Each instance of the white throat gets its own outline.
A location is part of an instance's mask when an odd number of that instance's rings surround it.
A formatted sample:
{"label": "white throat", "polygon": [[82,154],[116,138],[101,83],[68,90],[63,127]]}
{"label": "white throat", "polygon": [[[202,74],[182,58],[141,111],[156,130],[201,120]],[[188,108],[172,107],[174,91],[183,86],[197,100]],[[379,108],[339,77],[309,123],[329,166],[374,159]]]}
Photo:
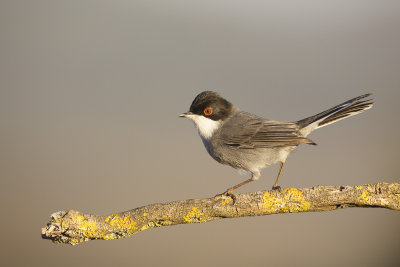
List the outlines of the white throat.
{"label": "white throat", "polygon": [[209,140],[212,136],[215,131],[220,127],[221,121],[215,121],[211,119],[198,115],[188,115],[187,117],[191,119],[195,124],[198,130],[200,137],[203,139]]}

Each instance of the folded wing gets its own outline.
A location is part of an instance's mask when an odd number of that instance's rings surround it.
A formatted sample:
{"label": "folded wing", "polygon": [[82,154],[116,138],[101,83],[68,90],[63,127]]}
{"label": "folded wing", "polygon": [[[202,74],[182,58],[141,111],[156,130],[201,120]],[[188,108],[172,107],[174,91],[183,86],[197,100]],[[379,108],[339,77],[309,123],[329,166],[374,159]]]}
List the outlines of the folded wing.
{"label": "folded wing", "polygon": [[310,139],[303,137],[299,134],[299,128],[297,124],[289,122],[284,122],[268,120],[265,120],[255,115],[245,112],[238,112],[232,119],[227,121],[223,126],[222,134],[220,136],[222,142],[226,145],[245,149],[260,148],[267,148],[287,146],[296,146],[300,144],[315,144]]}

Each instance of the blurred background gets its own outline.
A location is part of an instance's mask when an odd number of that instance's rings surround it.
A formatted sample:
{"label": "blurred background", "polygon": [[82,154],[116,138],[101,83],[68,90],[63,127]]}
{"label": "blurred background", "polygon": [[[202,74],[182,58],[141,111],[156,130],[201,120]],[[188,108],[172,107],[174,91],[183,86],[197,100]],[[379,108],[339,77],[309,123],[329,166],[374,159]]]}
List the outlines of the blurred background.
{"label": "blurred background", "polygon": [[[177,116],[186,112],[195,96],[203,90],[215,90],[242,109],[270,119],[293,121],[315,114],[358,95],[373,91],[376,103],[373,109],[315,132],[309,136],[318,146],[301,146],[289,157],[280,180],[283,187],[310,187],[318,185],[355,185],[368,183],[399,181],[400,133],[399,119],[400,75],[400,1],[252,1],[127,1],[121,0],[107,1],[1,0],[0,5],[0,194],[1,215],[0,266],[116,266],[120,265],[159,266],[400,266],[400,213],[383,209],[348,209],[332,212],[293,214],[223,220],[203,224],[174,226],[148,230],[127,239],[111,241],[91,241],[78,246],[56,245],[41,238],[41,227],[45,226],[51,213],[59,210],[74,209],[87,213],[106,214],[123,211],[153,203],[214,196],[246,178],[232,168],[218,164],[207,153],[192,123]],[[238,192],[269,190],[279,169],[277,165],[264,170],[260,180],[242,188]]]}

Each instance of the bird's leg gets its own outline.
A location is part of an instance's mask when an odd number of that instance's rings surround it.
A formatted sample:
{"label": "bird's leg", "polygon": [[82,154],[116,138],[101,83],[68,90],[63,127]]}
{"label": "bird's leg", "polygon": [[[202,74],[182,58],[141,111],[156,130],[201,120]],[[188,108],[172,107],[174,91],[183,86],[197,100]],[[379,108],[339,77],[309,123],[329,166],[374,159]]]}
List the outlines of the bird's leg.
{"label": "bird's leg", "polygon": [[278,181],[282,170],[285,163],[286,162],[281,162],[280,171],[279,169],[278,175],[274,184],[272,187],[272,190],[279,190],[280,188],[280,186],[278,186]]}
{"label": "bird's leg", "polygon": [[236,201],[236,197],[232,192],[238,188],[251,182],[258,179],[260,175],[260,173],[252,173],[252,177],[251,178],[240,183],[227,189],[224,193],[216,195],[216,197],[218,196],[222,196],[222,195],[231,197],[233,201],[233,203],[234,205]]}

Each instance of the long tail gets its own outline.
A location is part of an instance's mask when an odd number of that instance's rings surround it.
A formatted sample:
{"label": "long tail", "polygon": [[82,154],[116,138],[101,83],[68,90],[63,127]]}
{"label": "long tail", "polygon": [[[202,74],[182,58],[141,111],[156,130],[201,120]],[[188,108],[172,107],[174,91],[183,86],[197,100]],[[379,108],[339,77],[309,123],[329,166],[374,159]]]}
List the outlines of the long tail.
{"label": "long tail", "polygon": [[368,93],[349,100],[343,103],[333,107],[325,111],[310,117],[304,119],[297,122],[300,127],[300,131],[305,137],[314,130],[338,121],[351,116],[358,114],[366,110],[371,108],[373,105],[373,99],[364,99],[371,95],[371,93]]}

